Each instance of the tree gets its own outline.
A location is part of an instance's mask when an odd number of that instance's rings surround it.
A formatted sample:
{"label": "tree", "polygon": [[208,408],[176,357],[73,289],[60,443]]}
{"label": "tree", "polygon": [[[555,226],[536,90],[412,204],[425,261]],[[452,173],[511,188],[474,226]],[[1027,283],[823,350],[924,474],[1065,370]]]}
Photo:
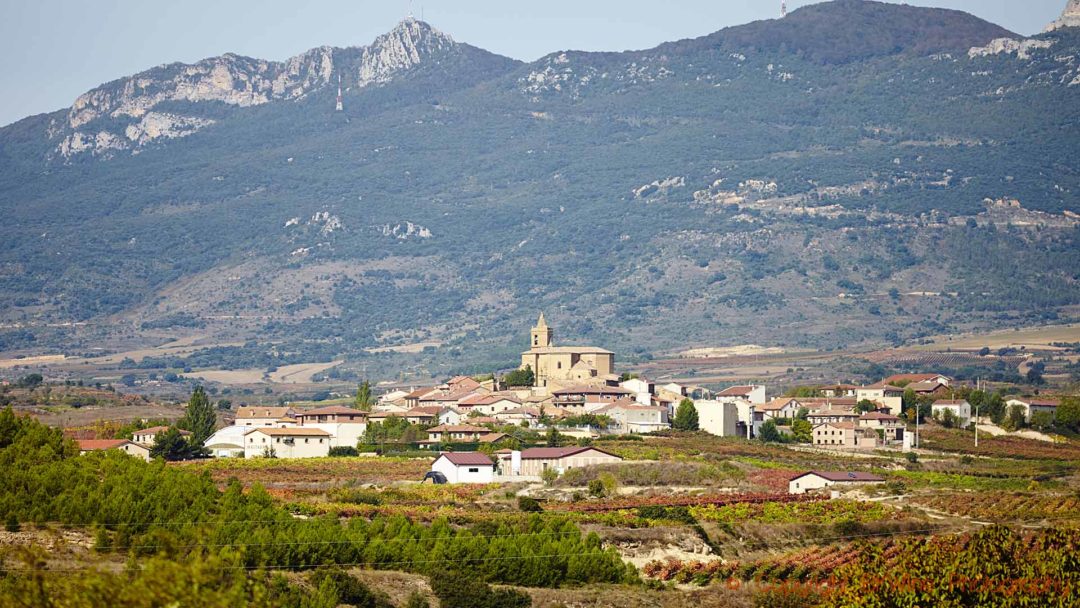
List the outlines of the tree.
{"label": "tree", "polygon": [[549,428],[546,437],[546,443],[547,447],[558,447],[562,444],[561,436],[558,432],[556,428],[553,426]]}
{"label": "tree", "polygon": [[219,411],[227,411],[231,410],[232,406],[232,401],[227,399],[223,399],[218,401],[216,406]]}
{"label": "tree", "polygon": [[855,406],[855,413],[863,413],[876,411],[878,408],[877,404],[867,399],[861,399]]}
{"label": "tree", "polygon": [[800,443],[812,443],[813,439],[812,432],[812,425],[808,420],[797,418],[792,422],[792,433],[795,440]]}
{"label": "tree", "polygon": [[22,388],[27,388],[33,390],[43,383],[43,376],[38,373],[33,373],[22,377],[17,381],[17,385]]}
{"label": "tree", "polygon": [[1019,405],[1014,405],[1008,408],[1008,413],[1000,425],[1008,431],[1014,431],[1023,427],[1025,423],[1025,419],[1024,408]]}
{"label": "tree", "polygon": [[363,411],[371,411],[373,405],[370,382],[364,379],[358,386],[355,398],[355,407]]}
{"label": "tree", "polygon": [[199,450],[193,447],[175,427],[169,427],[166,431],[157,435],[150,451],[151,458],[162,458],[167,461],[177,461],[199,456]]}
{"label": "tree", "polygon": [[695,431],[699,429],[699,416],[693,401],[685,397],[679,404],[677,408],[673,426],[676,430],[687,431]]}
{"label": "tree", "polygon": [[[1080,431],[1080,397],[1062,397],[1057,409],[1056,416],[1056,423],[1060,426],[1076,431]],[[0,437],[1,442],[3,437]]]}
{"label": "tree", "polygon": [[939,421],[945,428],[953,428],[958,425],[959,421],[955,413],[950,409],[944,409],[941,413]]}
{"label": "tree", "polygon": [[202,386],[196,386],[190,398],[184,418],[178,423],[178,427],[189,431],[193,434],[190,440],[191,445],[198,447],[203,446],[205,442],[214,432],[217,421],[217,416],[213,407]]}
{"label": "tree", "polygon": [[760,439],[764,442],[770,442],[783,443],[783,437],[778,428],[774,420],[770,419],[763,424],[760,431]]}
{"label": "tree", "polygon": [[1036,429],[1043,431],[1054,426],[1054,414],[1045,411],[1043,412],[1037,412],[1032,414],[1031,419],[1031,426]]}
{"label": "tree", "polygon": [[531,366],[527,365],[520,369],[516,369],[503,377],[503,382],[508,386],[532,386],[536,381],[536,375],[534,374]]}

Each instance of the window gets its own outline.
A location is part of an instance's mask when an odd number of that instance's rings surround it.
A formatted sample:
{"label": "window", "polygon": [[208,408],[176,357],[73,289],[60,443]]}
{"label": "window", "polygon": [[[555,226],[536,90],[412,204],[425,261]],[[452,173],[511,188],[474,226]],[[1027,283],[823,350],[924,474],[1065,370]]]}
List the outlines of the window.
{"label": "window", "polygon": [[305,438],[305,444],[308,443],[309,443],[309,438]]}
{"label": "window", "polygon": [[468,471],[470,473],[477,473],[479,472],[479,468],[469,468]]}

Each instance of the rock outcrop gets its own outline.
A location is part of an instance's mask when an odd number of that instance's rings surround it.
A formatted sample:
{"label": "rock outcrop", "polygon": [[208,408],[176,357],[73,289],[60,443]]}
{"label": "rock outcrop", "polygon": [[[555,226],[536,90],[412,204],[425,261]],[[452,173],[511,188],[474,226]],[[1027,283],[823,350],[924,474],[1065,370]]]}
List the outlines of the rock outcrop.
{"label": "rock outcrop", "polygon": [[1056,21],[1050,24],[1045,31],[1052,31],[1060,28],[1069,27],[1080,27],[1080,0],[1069,0],[1060,18]]}
{"label": "rock outcrop", "polygon": [[458,47],[451,38],[426,23],[409,18],[365,47],[349,48],[318,47],[279,63],[229,54],[206,59],[194,64],[168,64],[100,86],[78,97],[68,111],[65,121],[56,121],[49,128],[49,138],[55,140],[53,154],[63,159],[85,153],[107,157],[121,151],[132,151],[162,140],[188,136],[216,122],[200,115],[196,109],[181,113],[170,107],[170,112],[154,111],[159,105],[169,102],[214,102],[241,108],[281,101],[297,100],[329,86],[336,87],[339,74],[345,86],[365,87],[390,82],[399,76]]}

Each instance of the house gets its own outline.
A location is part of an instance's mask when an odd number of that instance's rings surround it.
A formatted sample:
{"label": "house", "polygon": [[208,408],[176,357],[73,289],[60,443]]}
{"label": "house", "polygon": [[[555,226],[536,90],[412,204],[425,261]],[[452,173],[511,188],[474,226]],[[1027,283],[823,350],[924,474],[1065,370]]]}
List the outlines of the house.
{"label": "house", "polygon": [[867,484],[880,483],[886,481],[883,477],[869,473],[859,472],[812,471],[796,476],[789,481],[789,494],[803,494],[808,492],[836,486],[848,488]]}
{"label": "house", "polygon": [[970,404],[965,400],[935,400],[932,405],[932,414],[935,419],[941,419],[947,411],[951,412],[958,422],[960,427],[966,427],[970,424],[972,415]]}
{"label": "house", "polygon": [[295,416],[296,411],[290,407],[242,406],[238,408],[234,424],[240,426],[263,427],[275,427],[280,426],[279,420],[286,418],[291,418]]}
{"label": "house", "polygon": [[832,423],[856,422],[860,415],[852,410],[827,409],[825,410],[819,410],[809,414],[806,419],[813,425]]}
{"label": "house", "polygon": [[881,404],[888,409],[888,413],[895,415],[899,415],[902,410],[902,401],[904,389],[883,383],[877,383],[877,384],[861,387],[856,392],[856,401],[867,400],[873,401]]}
{"label": "house", "polygon": [[307,458],[328,456],[331,445],[331,433],[319,428],[311,428],[295,427],[293,428],[256,428],[245,435],[244,456],[250,458],[272,455],[278,458]]}
{"label": "house", "polygon": [[643,405],[630,399],[622,399],[594,410],[594,414],[609,416],[618,426],[618,430],[623,433],[649,433],[670,428],[668,408]]}
{"label": "house", "polygon": [[643,378],[632,378],[619,383],[620,387],[631,391],[634,399],[639,405],[652,405],[652,399],[655,392],[655,384]]}
{"label": "house", "polygon": [[[725,403],[708,399],[701,399],[694,402],[694,407],[697,411],[698,417],[698,428],[717,437],[734,437],[739,435],[739,408],[732,402]],[[743,432],[745,437],[745,429]]]}
{"label": "house", "polygon": [[433,443],[477,442],[481,436],[490,433],[490,429],[483,427],[467,424],[459,425],[440,425],[427,430],[428,438],[428,442]]}
{"label": "house", "polygon": [[417,405],[411,408],[412,409],[419,407],[434,407],[439,408],[458,407],[460,402],[472,396],[478,394],[472,391],[437,390],[418,399]]}
{"label": "house", "polygon": [[554,330],[547,325],[542,312],[531,332],[529,349],[521,354],[521,368],[529,367],[534,372],[534,387],[546,387],[552,382],[580,382],[594,378],[604,378],[614,372],[614,353],[604,349],[589,346],[581,347],[558,347],[554,345]]}
{"label": "house", "polygon": [[880,435],[885,442],[902,442],[905,428],[905,422],[899,417],[881,412],[867,412],[858,417],[858,425],[861,427],[871,429],[876,432],[881,431]]}
{"label": "house", "polygon": [[451,408],[439,406],[421,406],[410,409],[400,416],[411,424],[426,425],[438,425],[440,413]]}
{"label": "house", "polygon": [[669,383],[655,387],[657,391],[666,391],[681,398],[682,397],[687,396],[686,388],[678,383]]}
{"label": "house", "polygon": [[491,432],[479,436],[477,442],[483,444],[496,444],[508,440],[513,439],[511,436],[505,433],[497,432]]}
{"label": "house", "polygon": [[420,406],[419,399],[428,395],[439,391],[438,387],[422,387],[409,392],[405,395],[402,400],[404,402],[402,406],[405,410]]}
{"label": "house", "polygon": [[212,457],[220,458],[235,457],[243,458],[245,450],[244,436],[251,431],[251,427],[232,425],[219,429],[207,439],[204,445]]}
{"label": "house", "polygon": [[945,393],[948,389],[948,385],[937,381],[926,381],[924,382],[920,382],[908,384],[904,389],[904,391],[910,390],[919,395],[931,395],[940,392]]}
{"label": "house", "polygon": [[519,452],[503,452],[499,454],[501,461],[500,470],[515,476],[540,477],[546,469],[553,469],[560,475],[571,469],[588,466],[619,463],[623,460],[619,457],[593,447],[540,447],[527,449]]}
{"label": "house", "polygon": [[330,406],[308,410],[304,410],[296,412],[296,418],[300,427],[305,428],[316,428],[326,431],[331,437],[330,447],[356,447],[365,434],[369,420],[368,413],[356,409],[340,406]]}
{"label": "house", "polygon": [[476,483],[485,484],[494,482],[495,462],[485,454],[477,452],[442,453],[431,465],[431,471],[436,471],[442,473],[449,483]]}
{"label": "house", "polygon": [[856,385],[846,384],[833,384],[835,385],[830,385],[818,387],[819,393],[824,397],[857,397],[857,392],[861,387]]}
{"label": "house", "polygon": [[484,388],[482,384],[471,377],[467,376],[457,376],[448,381],[447,384],[452,392],[474,392]]}
{"label": "house", "polygon": [[1035,398],[1017,398],[1006,401],[1007,412],[1015,406],[1019,406],[1024,411],[1024,420],[1030,423],[1033,414],[1045,412],[1056,418],[1057,409],[1060,403],[1059,399]]}
{"label": "house", "polygon": [[755,420],[763,421],[769,419],[794,419],[803,406],[798,400],[791,398],[777,398],[765,403],[757,406],[755,410]]}
{"label": "house", "polygon": [[873,448],[878,446],[878,436],[875,430],[858,426],[856,422],[831,422],[817,425],[813,427],[813,443],[814,447],[837,448]]}
{"label": "house", "polygon": [[406,397],[409,393],[409,391],[401,390],[400,389],[385,393],[379,397],[377,405],[396,404],[403,404]]}
{"label": "house", "polygon": [[460,400],[457,404],[457,408],[467,415],[474,411],[487,415],[494,415],[508,410],[520,408],[523,403],[516,396],[509,394],[494,393],[492,394],[478,394],[472,395]]}
{"label": "house", "polygon": [[539,409],[528,407],[520,407],[501,412],[494,415],[494,417],[499,423],[519,425],[523,422],[528,423],[531,427],[541,419],[541,413]]}
{"label": "house", "polygon": [[[157,426],[137,431],[133,433],[133,442],[152,447],[158,435],[162,434],[167,431],[170,427],[164,426]],[[189,440],[193,433],[183,430],[179,430],[180,435]]]}
{"label": "house", "polygon": [[553,391],[554,406],[575,414],[591,412],[605,405],[633,395],[631,391],[620,387],[598,386],[591,386],[579,385]]}
{"label": "house", "polygon": [[81,456],[93,451],[112,450],[118,450],[130,455],[147,461],[151,460],[149,447],[128,440],[120,439],[92,439],[90,440],[79,440],[77,441]]}
{"label": "house", "polygon": [[917,374],[898,374],[887,377],[881,383],[895,386],[908,385],[918,383],[937,383],[945,386],[949,386],[953,379],[946,375],[934,373],[921,373]]}
{"label": "house", "polygon": [[757,405],[766,403],[766,387],[763,385],[744,385],[742,386],[735,386],[727,388],[718,393],[717,397],[721,399],[730,397],[743,399],[754,405]]}

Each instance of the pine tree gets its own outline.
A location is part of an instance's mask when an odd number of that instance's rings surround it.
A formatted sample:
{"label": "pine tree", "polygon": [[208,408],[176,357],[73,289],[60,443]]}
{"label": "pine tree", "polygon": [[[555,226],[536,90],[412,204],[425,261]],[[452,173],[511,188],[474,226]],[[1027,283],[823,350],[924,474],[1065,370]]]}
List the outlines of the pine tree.
{"label": "pine tree", "polygon": [[162,458],[167,461],[177,461],[186,459],[197,455],[198,450],[193,447],[175,427],[171,427],[164,432],[157,435],[150,451],[151,458]]}
{"label": "pine tree", "polygon": [[764,442],[774,442],[778,443],[783,442],[783,437],[778,428],[774,420],[770,419],[763,424],[760,431],[760,439]]}
{"label": "pine tree", "polygon": [[202,386],[197,386],[194,390],[188,404],[185,416],[177,426],[193,433],[189,444],[198,447],[202,447],[207,439],[214,433],[217,421],[216,413]]}
{"label": "pine tree", "polygon": [[699,416],[693,401],[687,398],[682,400],[678,406],[673,424],[673,426],[676,430],[687,431],[694,431],[699,429]]}
{"label": "pine tree", "polygon": [[372,408],[372,403],[371,386],[369,381],[365,380],[359,384],[355,398],[355,408],[365,411],[370,411]]}

